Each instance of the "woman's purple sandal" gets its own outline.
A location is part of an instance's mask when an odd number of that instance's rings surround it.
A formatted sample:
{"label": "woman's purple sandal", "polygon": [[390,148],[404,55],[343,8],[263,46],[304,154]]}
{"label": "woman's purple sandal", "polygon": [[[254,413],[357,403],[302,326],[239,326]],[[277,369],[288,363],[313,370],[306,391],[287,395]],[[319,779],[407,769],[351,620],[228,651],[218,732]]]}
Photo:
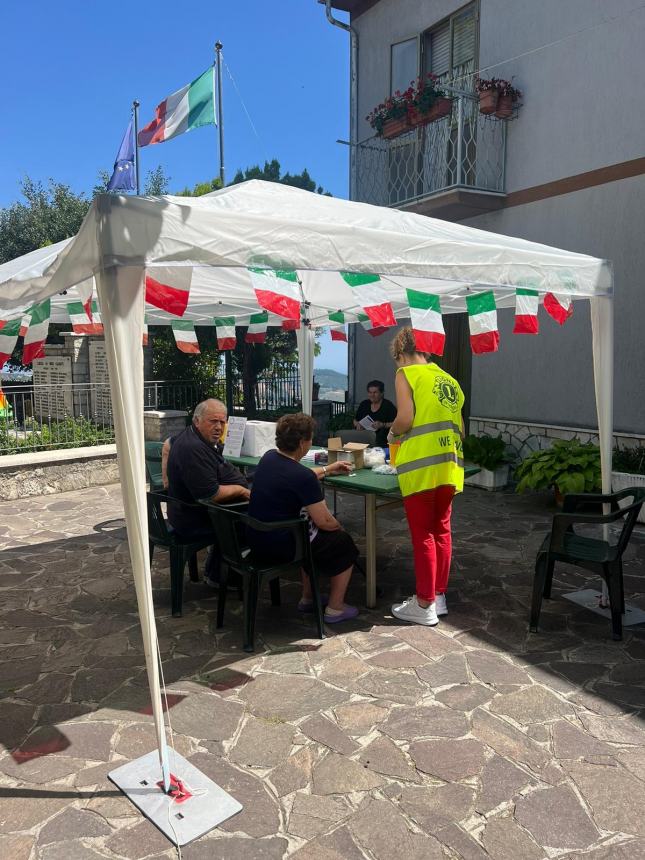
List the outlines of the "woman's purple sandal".
{"label": "woman's purple sandal", "polygon": [[353,619],[358,616],[359,612],[358,607],[347,605],[345,605],[343,612],[336,615],[330,615],[326,612],[324,615],[324,619],[325,623],[332,624]]}

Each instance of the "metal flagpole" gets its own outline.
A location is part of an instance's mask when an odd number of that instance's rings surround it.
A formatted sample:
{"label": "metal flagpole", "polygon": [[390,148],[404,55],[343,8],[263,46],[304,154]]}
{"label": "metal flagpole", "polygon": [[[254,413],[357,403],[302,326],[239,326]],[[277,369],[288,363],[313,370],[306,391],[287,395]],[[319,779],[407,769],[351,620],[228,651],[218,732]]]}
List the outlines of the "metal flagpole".
{"label": "metal flagpole", "polygon": [[134,99],[133,104],[134,131],[135,143],[135,165],[136,187],[136,194],[140,196],[140,182],[139,159],[138,130],[138,111],[140,104],[139,100]]}
{"label": "metal flagpole", "polygon": [[225,184],[224,152],[223,115],[222,90],[222,72],[221,53],[223,46],[221,42],[217,41],[215,46],[216,56],[217,78],[217,110],[219,137],[220,175],[220,179],[223,187]]}

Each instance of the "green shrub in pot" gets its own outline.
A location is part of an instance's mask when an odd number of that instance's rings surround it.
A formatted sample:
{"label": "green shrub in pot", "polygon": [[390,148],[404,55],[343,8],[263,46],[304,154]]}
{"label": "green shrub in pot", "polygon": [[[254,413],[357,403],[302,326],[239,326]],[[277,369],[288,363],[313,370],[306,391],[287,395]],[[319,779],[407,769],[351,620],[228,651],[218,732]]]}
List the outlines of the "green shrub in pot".
{"label": "green shrub in pot", "polygon": [[575,439],[570,441],[560,440],[556,441],[552,448],[538,451],[528,456],[515,470],[515,477],[518,481],[516,492],[521,493],[529,489],[538,490],[553,487],[562,494],[574,493],[593,492],[599,489],[601,485],[600,456],[599,448],[591,443],[583,444]]}
{"label": "green shrub in pot", "polygon": [[469,435],[464,438],[463,448],[465,460],[490,471],[494,471],[501,466],[506,464],[509,460],[506,451],[506,445],[500,436],[494,437],[486,435],[481,436]]}
{"label": "green shrub in pot", "polygon": [[615,447],[613,451],[612,464],[613,471],[635,475],[645,475],[645,447],[640,446],[632,448],[621,448]]}

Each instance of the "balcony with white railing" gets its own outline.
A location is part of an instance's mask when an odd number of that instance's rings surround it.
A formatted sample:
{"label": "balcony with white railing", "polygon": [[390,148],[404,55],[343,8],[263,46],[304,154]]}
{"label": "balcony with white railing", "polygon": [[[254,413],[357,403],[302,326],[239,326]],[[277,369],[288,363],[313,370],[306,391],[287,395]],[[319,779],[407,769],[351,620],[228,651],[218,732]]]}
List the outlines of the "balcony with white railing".
{"label": "balcony with white railing", "polygon": [[507,122],[480,114],[477,94],[454,89],[450,94],[453,98],[452,111],[447,117],[414,128],[391,140],[372,137],[357,144],[354,148],[351,166],[352,186],[352,199],[383,206],[403,208],[435,217],[458,220],[502,208],[505,196],[505,154]]}

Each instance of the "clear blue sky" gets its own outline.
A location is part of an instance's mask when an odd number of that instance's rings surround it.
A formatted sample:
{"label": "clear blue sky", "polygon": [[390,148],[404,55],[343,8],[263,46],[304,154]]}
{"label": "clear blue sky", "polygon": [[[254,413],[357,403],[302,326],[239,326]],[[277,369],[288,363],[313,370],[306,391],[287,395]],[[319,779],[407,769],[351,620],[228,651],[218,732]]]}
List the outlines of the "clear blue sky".
{"label": "clear blue sky", "polygon": [[[225,163],[228,180],[239,169],[277,157],[284,171],[299,172],[306,166],[314,180],[336,196],[348,197],[348,150],[334,141],[348,138],[348,34],[326,22],[324,7],[314,0],[287,0],[273,5],[262,0],[196,0],[184,3],[142,0],[126,4],[96,0],[22,0],[0,4],[0,78],[3,83],[3,118],[0,128],[0,207],[19,199],[19,180],[26,175],[46,182],[50,177],[80,191],[91,191],[100,169],[110,170],[129,117],[132,99],[140,100],[140,125],[147,124],[161,100],[199,75],[213,61],[214,43],[219,39],[224,45],[223,55],[258,133],[253,132],[229,74],[224,69]],[[169,142],[143,149],[141,157],[142,176],[160,163],[170,178],[171,192],[218,175],[219,163],[216,128],[202,128]],[[347,351],[324,335],[317,366],[345,370]]]}

